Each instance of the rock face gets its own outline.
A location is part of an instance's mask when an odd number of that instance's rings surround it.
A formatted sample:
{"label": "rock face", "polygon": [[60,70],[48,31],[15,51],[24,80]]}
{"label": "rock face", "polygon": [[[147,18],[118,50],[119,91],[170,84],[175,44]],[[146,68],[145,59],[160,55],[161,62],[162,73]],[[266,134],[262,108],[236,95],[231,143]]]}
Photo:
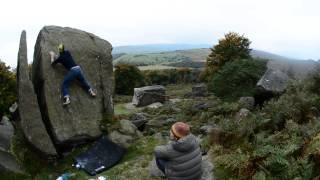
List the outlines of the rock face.
{"label": "rock face", "polygon": [[283,92],[290,80],[303,80],[307,78],[307,77],[315,72],[316,72],[318,64],[316,61],[308,60],[310,61],[301,61],[297,60],[287,61],[273,60],[268,62],[267,66],[267,70],[263,76],[258,82],[257,84],[258,88],[262,91],[276,93],[278,93]]}
{"label": "rock face", "polygon": [[57,153],[55,148],[46,130],[44,123],[43,123],[37,99],[32,83],[29,78],[29,74],[27,56],[26,32],[24,30],[21,35],[20,44],[18,55],[18,66],[17,70],[18,72],[17,76],[18,82],[18,107],[19,115],[21,122],[21,127],[23,131],[25,136],[32,145],[38,150],[47,155],[55,156]]}
{"label": "rock face", "polygon": [[156,86],[147,86],[139,88],[134,88],[134,94],[132,102],[136,107],[146,106],[156,102],[160,102],[161,103],[165,102],[166,98],[165,97],[165,89],[163,86],[159,85],[154,85]]}
{"label": "rock face", "polygon": [[[33,65],[32,78],[39,103],[42,117],[53,140],[56,145],[67,145],[71,143],[79,143],[99,137],[101,135],[100,124],[102,119],[111,117],[113,113],[112,90],[113,92],[113,69],[111,52],[112,48],[110,43],[90,33],[75,29],[69,28],[65,28],[54,26],[46,26],[39,33],[35,47]],[[61,86],[67,71],[63,66],[59,65],[52,66],[48,52],[52,50],[57,53],[57,44],[64,43],[65,47],[72,55],[76,62],[81,68],[86,78],[97,93],[96,97],[92,98],[82,89],[77,81],[72,82],[70,86],[71,104],[65,107],[62,106],[61,91]]]}
{"label": "rock face", "polygon": [[3,116],[1,121],[0,124],[0,151],[9,151],[12,138],[14,134],[14,128],[10,121],[9,120],[6,116]]}

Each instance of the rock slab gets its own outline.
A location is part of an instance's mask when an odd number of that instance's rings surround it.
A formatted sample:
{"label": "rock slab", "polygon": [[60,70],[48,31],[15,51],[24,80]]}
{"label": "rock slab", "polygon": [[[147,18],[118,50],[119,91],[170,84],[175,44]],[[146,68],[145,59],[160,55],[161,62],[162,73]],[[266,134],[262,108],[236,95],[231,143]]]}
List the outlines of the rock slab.
{"label": "rock slab", "polygon": [[27,58],[27,52],[26,33],[24,30],[21,35],[20,44],[18,55],[17,79],[18,87],[18,104],[19,108],[18,109],[19,115],[21,122],[21,127],[26,138],[35,148],[46,155],[52,156],[56,156],[57,154],[56,150],[43,122],[38,103],[36,95],[34,90],[33,85],[29,77],[29,70]]}
{"label": "rock slab", "polygon": [[257,86],[260,90],[265,92],[280,93],[284,91],[288,84],[291,80],[303,80],[305,79],[317,71],[319,64],[318,62],[311,60],[293,60],[289,61],[283,60],[270,60],[267,65],[267,70],[260,80],[258,81]]}
{"label": "rock slab", "polygon": [[[113,113],[112,90],[113,92],[113,69],[111,52],[112,48],[111,44],[107,41],[100,38],[90,33],[76,29],[66,27],[50,26],[46,26],[39,32],[35,46],[32,77],[34,85],[39,101],[43,119],[56,145],[66,145],[74,143],[79,143],[98,138],[102,133],[100,129],[100,124],[101,120],[112,117]],[[65,49],[69,51],[77,64],[80,66],[86,78],[98,94],[95,98],[90,97],[87,92],[83,89],[77,81],[72,82],[70,86],[71,103],[67,107],[62,106],[61,87],[64,77],[68,71],[63,66],[59,65],[52,66],[50,60],[49,51],[55,51],[58,55],[57,46],[60,42],[65,45]]]}
{"label": "rock slab", "polygon": [[165,96],[165,87],[160,85],[155,85],[153,86],[147,86],[139,88],[134,88],[134,94],[132,102],[135,106],[140,107],[149,105],[157,102],[164,103],[166,99]]}

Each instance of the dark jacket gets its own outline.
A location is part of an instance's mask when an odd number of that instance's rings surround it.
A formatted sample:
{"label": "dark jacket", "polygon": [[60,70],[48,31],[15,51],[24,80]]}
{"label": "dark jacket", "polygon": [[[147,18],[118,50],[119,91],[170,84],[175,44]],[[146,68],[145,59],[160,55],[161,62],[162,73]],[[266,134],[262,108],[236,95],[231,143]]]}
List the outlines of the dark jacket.
{"label": "dark jacket", "polygon": [[73,67],[77,66],[77,65],[74,60],[69,51],[65,51],[61,53],[60,53],[59,57],[52,62],[52,65],[54,65],[58,63],[61,63],[65,68],[69,70]]}
{"label": "dark jacket", "polygon": [[191,134],[176,141],[171,141],[168,145],[158,146],[155,149],[155,157],[163,159],[169,161],[165,166],[165,174],[169,180],[197,180],[201,179],[202,171],[202,166],[201,168],[202,161],[202,157],[199,145],[199,143],[194,135]]}

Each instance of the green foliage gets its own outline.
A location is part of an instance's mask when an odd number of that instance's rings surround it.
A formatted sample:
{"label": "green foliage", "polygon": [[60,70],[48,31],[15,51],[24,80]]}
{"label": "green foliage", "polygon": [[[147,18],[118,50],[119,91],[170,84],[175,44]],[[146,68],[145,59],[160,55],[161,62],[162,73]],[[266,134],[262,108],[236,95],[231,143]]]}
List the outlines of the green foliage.
{"label": "green foliage", "polygon": [[155,85],[153,84],[164,85],[173,84],[188,83],[192,83],[199,82],[199,77],[200,71],[196,69],[184,68],[177,68],[179,69],[175,69],[155,70],[150,70],[142,71],[144,75],[146,83],[149,85]]}
{"label": "green foliage", "polygon": [[[263,109],[254,111],[247,117],[239,121],[235,121],[234,117],[220,118],[214,121],[221,130],[223,136],[233,134],[229,140],[232,143],[225,143],[225,139],[219,142],[214,142],[212,147],[213,153],[213,159],[217,176],[222,179],[229,179],[236,176],[240,179],[247,179],[251,178],[256,179],[309,179],[320,176],[319,170],[320,158],[320,144],[319,137],[320,130],[319,111],[319,95],[313,93],[312,88],[316,84],[313,79],[302,84],[292,84],[285,93],[278,98],[274,99],[267,103]],[[222,113],[216,110],[215,116]]]}
{"label": "green foliage", "polygon": [[249,39],[245,37],[244,36],[234,32],[230,32],[226,34],[225,33],[225,37],[219,40],[218,44],[214,46],[211,50],[212,51],[207,58],[206,69],[206,75],[210,76],[214,73],[226,63],[230,61],[233,61],[241,59],[247,59],[251,58],[250,53],[251,49],[249,47],[251,43]]}
{"label": "green foliage", "polygon": [[243,59],[236,61],[228,62],[219,70],[214,74],[208,84],[209,90],[213,92],[217,96],[225,100],[235,100],[242,96],[253,96],[256,90],[256,83],[261,77],[264,73],[266,69],[266,61],[258,59]]}
{"label": "green foliage", "polygon": [[10,67],[5,65],[5,63],[0,60],[0,100],[1,98],[0,105],[0,116],[1,118],[4,114],[8,114],[9,112],[9,108],[17,99],[16,77],[15,72],[14,74],[11,70],[10,72]]}
{"label": "green foliage", "polygon": [[127,94],[125,95],[133,94],[133,91],[135,87],[140,87],[144,85],[144,78],[141,72],[136,66],[125,64],[120,64],[115,66],[114,77],[115,75],[115,92],[118,94]]}

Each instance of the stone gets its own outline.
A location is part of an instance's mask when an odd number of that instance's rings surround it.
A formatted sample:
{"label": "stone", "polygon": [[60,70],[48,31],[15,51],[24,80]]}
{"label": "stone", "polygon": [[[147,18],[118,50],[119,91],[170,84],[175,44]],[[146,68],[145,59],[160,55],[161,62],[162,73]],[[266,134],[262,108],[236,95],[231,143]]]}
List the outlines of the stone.
{"label": "stone", "polygon": [[15,113],[17,111],[18,107],[18,105],[16,101],[15,103],[11,105],[9,109],[10,113]]}
{"label": "stone", "polygon": [[161,115],[153,119],[148,121],[146,125],[149,127],[161,127],[165,125],[166,125],[166,123],[167,119],[171,118],[165,115]]}
{"label": "stone", "polygon": [[139,129],[137,130],[143,131],[145,127],[145,125],[148,121],[149,115],[145,113],[135,113],[130,119],[130,121]]}
{"label": "stone", "polygon": [[134,88],[134,93],[132,102],[135,106],[140,107],[149,105],[157,102],[164,103],[166,99],[165,92],[165,87],[160,85],[155,85],[153,86],[147,86],[139,88]]}
{"label": "stone", "polygon": [[206,110],[211,107],[211,105],[207,103],[203,102],[199,103],[193,106],[193,109],[195,109],[199,111],[202,110]]}
{"label": "stone", "polygon": [[211,159],[210,154],[211,153],[208,153],[209,155],[202,156],[202,170],[203,172],[201,180],[214,180],[213,171],[214,167],[210,159]]}
{"label": "stone", "polygon": [[[88,140],[94,140],[101,136],[100,122],[104,119],[112,118],[113,112],[113,102],[112,98],[113,86],[113,68],[111,52],[112,48],[111,44],[107,41],[100,38],[90,33],[76,29],[66,27],[50,26],[45,26],[39,33],[35,47],[33,65],[32,78],[37,95],[44,122],[47,124],[47,128],[56,145],[60,147],[67,145],[71,145],[85,142]],[[70,86],[71,103],[66,107],[62,105],[61,90],[61,85],[67,72],[63,66],[58,64],[54,66],[51,65],[49,51],[55,51],[57,54],[57,44],[64,43],[65,47],[72,55],[76,62],[81,68],[86,78],[98,94],[95,98],[90,97],[79,85],[77,81],[72,82]]]}
{"label": "stone", "polygon": [[311,60],[292,60],[288,61],[284,60],[270,60],[267,64],[267,70],[265,73],[257,83],[257,87],[260,89],[261,93],[268,92],[276,93],[280,93],[284,91],[288,84],[291,80],[303,80],[305,79],[316,72],[319,64],[318,62]]}
{"label": "stone", "polygon": [[163,106],[163,104],[159,102],[155,102],[157,103],[153,103],[147,106],[148,108],[152,108],[156,109]]}
{"label": "stone", "polygon": [[9,111],[11,115],[12,118],[10,119],[13,121],[19,120],[18,104],[17,102],[16,102],[14,103],[10,106]]}
{"label": "stone", "polygon": [[0,173],[2,169],[3,170],[16,173],[23,173],[24,171],[20,165],[19,164],[14,157],[14,156],[7,152],[1,151],[0,149]]}
{"label": "stone", "polygon": [[200,127],[200,132],[205,135],[211,134],[211,133],[213,130],[214,126],[210,125],[205,125]]}
{"label": "stone", "polygon": [[165,177],[164,173],[158,168],[156,162],[155,158],[153,158],[153,160],[149,163],[149,167],[148,170],[149,168],[149,173],[151,177]]}
{"label": "stone", "polygon": [[131,121],[123,119],[124,120],[120,120],[120,127],[119,131],[124,134],[131,135],[135,135],[137,130],[137,128]]}
{"label": "stone", "polygon": [[134,137],[133,136],[121,134],[120,132],[116,131],[112,131],[108,136],[110,140],[119,145],[125,148],[127,148],[133,143],[134,139]]}
{"label": "stone", "polygon": [[207,96],[207,86],[204,84],[199,84],[192,87],[192,96],[197,97],[203,97]]}
{"label": "stone", "polygon": [[235,119],[238,121],[240,121],[247,117],[249,117],[247,116],[251,113],[250,112],[249,110],[245,108],[241,108],[239,112],[236,114]]}
{"label": "stone", "polygon": [[42,120],[42,117],[33,85],[29,77],[29,70],[27,56],[27,52],[26,33],[24,30],[21,35],[20,44],[18,55],[17,77],[18,93],[18,103],[19,109],[18,107],[19,116],[22,130],[27,140],[39,151],[45,155],[50,156],[58,156],[54,145],[48,133],[47,133],[45,125]]}
{"label": "stone", "polygon": [[9,151],[10,149],[11,141],[13,137],[14,133],[14,128],[10,121],[8,117],[4,116],[3,116],[1,121],[0,124],[0,150],[5,151]]}
{"label": "stone", "polygon": [[241,107],[252,110],[254,108],[255,102],[255,101],[254,97],[241,97],[238,102],[239,103]]}

